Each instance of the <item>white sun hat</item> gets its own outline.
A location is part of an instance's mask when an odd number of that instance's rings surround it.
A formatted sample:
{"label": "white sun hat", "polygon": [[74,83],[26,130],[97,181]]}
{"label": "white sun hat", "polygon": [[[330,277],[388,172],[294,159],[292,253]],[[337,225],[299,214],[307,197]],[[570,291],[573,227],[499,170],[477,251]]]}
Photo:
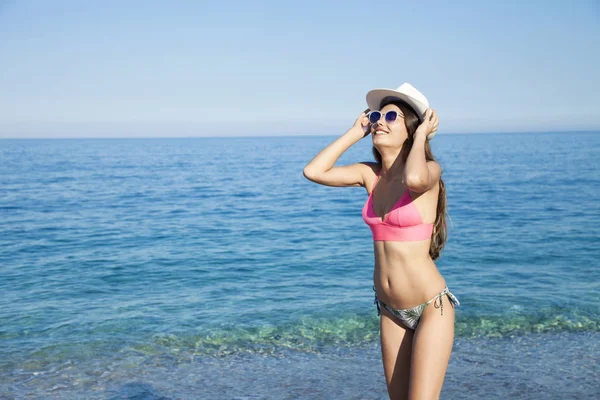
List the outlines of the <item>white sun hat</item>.
{"label": "white sun hat", "polygon": [[[396,89],[374,89],[368,92],[366,96],[366,100],[369,110],[379,110],[383,99],[387,97],[392,97],[402,100],[412,107],[421,122],[423,121],[426,111],[429,107],[429,103],[426,97],[409,83],[404,83]],[[436,132],[428,134],[427,138],[430,139],[434,137]]]}

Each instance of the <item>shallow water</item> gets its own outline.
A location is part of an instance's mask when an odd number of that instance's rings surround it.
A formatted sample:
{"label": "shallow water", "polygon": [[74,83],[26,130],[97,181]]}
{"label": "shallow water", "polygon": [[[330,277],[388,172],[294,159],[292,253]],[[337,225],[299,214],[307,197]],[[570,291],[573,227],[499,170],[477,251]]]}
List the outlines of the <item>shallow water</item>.
{"label": "shallow water", "polygon": [[[13,372],[0,393],[8,398],[18,392],[18,398],[70,399],[75,398],[98,399],[207,399],[218,398],[237,399],[292,398],[387,399],[387,394],[378,344],[373,343],[365,346],[325,346],[316,353],[282,349],[276,354],[241,353],[224,356],[195,355],[186,350],[176,353],[148,354],[127,348],[109,355],[77,361],[70,360],[55,364],[52,368]],[[455,342],[441,397],[445,399],[571,399],[598,398],[600,391],[598,384],[600,351],[600,334],[587,332],[581,333],[561,333],[552,334],[531,334],[518,337],[488,338],[458,338]]]}

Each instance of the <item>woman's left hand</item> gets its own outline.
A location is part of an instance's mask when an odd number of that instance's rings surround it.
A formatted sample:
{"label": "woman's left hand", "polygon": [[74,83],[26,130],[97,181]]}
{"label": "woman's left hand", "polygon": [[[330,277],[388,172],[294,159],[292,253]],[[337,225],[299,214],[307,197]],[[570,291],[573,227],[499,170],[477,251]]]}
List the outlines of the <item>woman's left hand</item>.
{"label": "woman's left hand", "polygon": [[420,124],[415,133],[414,136],[416,138],[420,136],[424,136],[428,139],[431,139],[435,134],[438,128],[438,118],[434,109],[428,108],[426,111],[424,118],[424,121]]}

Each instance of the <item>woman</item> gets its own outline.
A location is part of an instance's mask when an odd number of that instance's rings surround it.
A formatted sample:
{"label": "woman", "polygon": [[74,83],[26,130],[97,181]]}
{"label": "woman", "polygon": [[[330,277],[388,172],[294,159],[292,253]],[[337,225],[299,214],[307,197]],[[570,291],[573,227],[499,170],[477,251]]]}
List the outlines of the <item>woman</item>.
{"label": "woman", "polygon": [[[446,240],[446,197],[439,164],[435,161],[428,142],[437,132],[438,119],[425,97],[410,84],[406,83],[395,90],[377,89],[367,93],[368,114],[364,111],[347,132],[324,149],[303,170],[305,177],[314,182],[329,186],[362,186],[370,193],[363,209],[363,219],[371,229],[374,242],[374,280],[375,300],[380,321],[382,359],[389,396],[393,399],[437,399],[440,395],[454,340],[455,307],[461,304],[449,290],[434,262],[439,256]],[[350,165],[334,167],[335,163],[346,149],[372,133],[373,152],[377,162],[361,162]]]}

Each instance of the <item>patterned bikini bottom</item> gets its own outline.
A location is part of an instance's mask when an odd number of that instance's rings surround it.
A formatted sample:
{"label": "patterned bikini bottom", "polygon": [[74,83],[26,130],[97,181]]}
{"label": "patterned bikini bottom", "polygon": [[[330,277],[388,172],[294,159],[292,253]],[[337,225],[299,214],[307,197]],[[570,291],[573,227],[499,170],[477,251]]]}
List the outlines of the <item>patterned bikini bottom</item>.
{"label": "patterned bikini bottom", "polygon": [[372,287],[375,292],[375,300],[374,302],[377,306],[378,316],[380,316],[381,312],[380,306],[384,308],[393,315],[397,317],[404,325],[411,329],[416,329],[424,309],[434,300],[439,299],[442,316],[443,314],[443,296],[445,293],[455,307],[460,306],[460,302],[449,290],[447,286],[438,294],[427,302],[408,309],[394,309],[380,300],[378,298],[375,290],[375,286]]}

